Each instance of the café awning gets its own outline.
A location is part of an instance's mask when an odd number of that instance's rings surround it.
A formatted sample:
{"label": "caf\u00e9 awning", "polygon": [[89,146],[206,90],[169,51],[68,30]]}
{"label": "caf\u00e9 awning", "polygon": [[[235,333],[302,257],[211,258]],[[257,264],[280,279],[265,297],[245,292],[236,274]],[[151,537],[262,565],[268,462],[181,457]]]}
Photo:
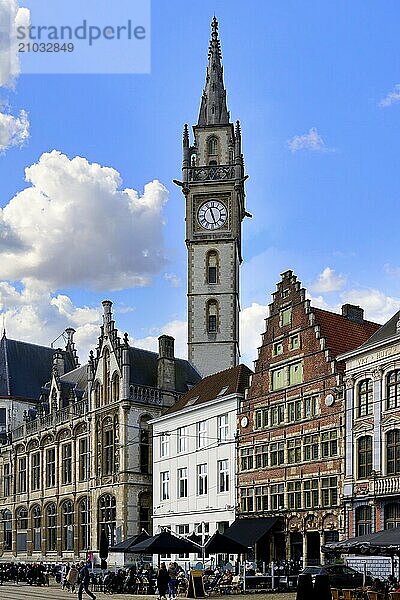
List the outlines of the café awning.
{"label": "caf\u00e9 awning", "polygon": [[247,548],[252,547],[271,531],[280,519],[276,517],[265,518],[259,517],[261,518],[244,518],[236,519],[229,528],[225,531],[224,536],[232,539],[238,542]]}
{"label": "caf\u00e9 awning", "polygon": [[237,554],[242,554],[248,552],[248,548],[241,543],[231,538],[216,531],[212,537],[208,540],[205,546],[205,550],[210,554],[222,553]]}
{"label": "caf\u00e9 awning", "polygon": [[397,554],[400,554],[400,527],[388,529],[336,542],[328,543],[321,547],[322,552],[327,553],[357,554],[372,555],[376,554],[389,556]]}
{"label": "caf\u00e9 awning", "polygon": [[144,530],[141,533],[135,536],[129,538],[109,548],[110,552],[117,552],[126,553],[131,552],[131,548],[140,542],[144,541],[150,537]]}

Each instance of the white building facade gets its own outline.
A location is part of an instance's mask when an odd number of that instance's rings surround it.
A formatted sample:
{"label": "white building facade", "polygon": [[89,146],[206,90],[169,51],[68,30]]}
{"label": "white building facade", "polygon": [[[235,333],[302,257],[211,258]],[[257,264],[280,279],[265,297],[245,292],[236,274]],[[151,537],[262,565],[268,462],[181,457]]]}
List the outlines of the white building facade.
{"label": "white building facade", "polygon": [[[203,543],[217,531],[223,533],[235,519],[236,489],[236,421],[238,405],[243,398],[251,371],[244,364],[205,378],[180,399],[162,416],[151,421],[153,428],[153,530],[155,534],[165,527],[180,535],[196,534]],[[198,555],[175,555],[171,558],[179,561],[185,560],[197,561],[201,556],[200,550]]]}

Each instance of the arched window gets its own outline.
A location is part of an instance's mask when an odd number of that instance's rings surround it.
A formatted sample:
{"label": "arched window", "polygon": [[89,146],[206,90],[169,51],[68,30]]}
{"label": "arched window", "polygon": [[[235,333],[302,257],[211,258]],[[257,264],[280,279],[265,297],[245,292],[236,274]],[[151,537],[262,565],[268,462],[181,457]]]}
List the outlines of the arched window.
{"label": "arched window", "polygon": [[360,506],[355,509],[355,516],[356,536],[366,535],[371,533],[372,527],[372,511],[370,506],[364,505],[365,506]]}
{"label": "arched window", "polygon": [[94,399],[95,407],[98,408],[101,406],[101,395],[102,390],[101,389],[101,385],[99,381],[96,381],[94,385]]}
{"label": "arched window", "polygon": [[115,443],[115,433],[113,423],[111,417],[107,417],[103,420],[102,427],[102,446],[103,450],[102,471],[103,475],[112,475],[115,471],[115,454],[116,450]]}
{"label": "arched window", "polygon": [[215,251],[210,251],[207,255],[207,263],[206,267],[207,271],[207,284],[216,284],[218,281],[218,266],[219,262],[218,257],[218,253]]}
{"label": "arched window", "polygon": [[110,385],[110,352],[108,348],[106,348],[103,355],[103,379],[104,401],[105,404],[109,403],[111,394]]}
{"label": "arched window", "polygon": [[360,417],[368,415],[372,413],[373,399],[373,383],[371,379],[365,379],[358,384],[358,416]]}
{"label": "arched window", "polygon": [[363,479],[371,476],[372,470],[372,436],[364,436],[359,438],[357,443],[358,451],[357,453],[358,457],[358,464],[357,475],[358,479]]}
{"label": "arched window", "polygon": [[385,506],[384,511],[384,529],[391,529],[400,526],[400,503],[390,503]]}
{"label": "arched window", "polygon": [[99,517],[98,530],[99,544],[100,542],[100,536],[102,531],[105,531],[110,545],[114,544],[116,540],[116,501],[115,497],[109,494],[107,494],[99,498],[99,509],[98,513]]}
{"label": "arched window", "polygon": [[218,139],[214,136],[209,138],[208,143],[208,154],[209,158],[218,156]]}
{"label": "arched window", "polygon": [[143,529],[147,532],[151,532],[151,505],[152,507],[151,497],[150,493],[146,492],[142,492],[139,497],[139,529],[140,533]]}
{"label": "arched window", "polygon": [[386,438],[386,475],[400,474],[400,430],[396,430],[388,431]]}
{"label": "arched window", "polygon": [[140,421],[140,472],[145,474],[149,473],[150,457],[150,428],[148,423],[149,417],[142,417]]}
{"label": "arched window", "polygon": [[80,500],[78,508],[79,512],[79,550],[82,551],[88,550],[90,547],[90,515],[89,498],[84,498]]}
{"label": "arched window", "polygon": [[207,304],[207,329],[208,333],[216,333],[218,329],[218,304],[216,300],[210,300]]}
{"label": "arched window", "polygon": [[28,519],[28,510],[24,507],[20,507],[16,512],[17,537],[17,552],[26,552],[27,548],[27,541]]}
{"label": "arched window", "polygon": [[112,402],[115,402],[119,400],[120,379],[118,374],[116,371],[113,375],[112,380],[112,386],[111,384],[112,390]]}
{"label": "arched window", "polygon": [[8,510],[3,511],[3,546],[4,550],[12,550],[12,513]]}
{"label": "arched window", "polygon": [[387,377],[387,388],[386,392],[387,396],[387,409],[400,408],[400,370],[396,370],[389,373]]}
{"label": "arched window", "polygon": [[32,533],[33,551],[41,551],[41,510],[39,505],[35,505],[32,509]]}
{"label": "arched window", "polygon": [[72,501],[67,500],[63,503],[61,507],[62,519],[62,550],[68,551],[72,551],[74,548],[74,533],[73,529],[74,521],[74,510]]}
{"label": "arched window", "polygon": [[47,551],[52,552],[56,551],[57,529],[57,519],[56,504],[52,503],[46,506],[46,529],[47,547]]}

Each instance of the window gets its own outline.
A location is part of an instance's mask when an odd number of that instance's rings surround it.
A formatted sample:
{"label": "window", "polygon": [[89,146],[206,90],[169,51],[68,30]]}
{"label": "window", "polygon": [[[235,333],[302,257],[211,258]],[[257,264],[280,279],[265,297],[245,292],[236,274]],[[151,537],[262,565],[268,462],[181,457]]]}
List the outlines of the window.
{"label": "window", "polygon": [[273,345],[273,355],[275,356],[283,354],[283,344],[282,342],[278,342]]}
{"label": "window", "polygon": [[11,476],[10,463],[6,463],[4,464],[3,473],[3,488],[4,496],[7,496],[6,497],[11,495]]}
{"label": "window", "polygon": [[302,363],[294,363],[296,364],[291,364],[289,367],[289,385],[295,385],[303,382],[303,370]]}
{"label": "window", "polygon": [[280,510],[284,508],[284,484],[284,483],[271,485],[271,510]]}
{"label": "window", "polygon": [[169,471],[165,471],[160,473],[160,495],[161,501],[169,500],[170,496],[169,489]]}
{"label": "window", "polygon": [[107,418],[103,422],[103,456],[102,469],[103,475],[112,475],[115,470],[115,435],[112,420]]}
{"label": "window", "polygon": [[27,540],[28,518],[28,512],[26,508],[20,507],[16,512],[17,537],[17,552],[26,552],[27,548]]}
{"label": "window", "polygon": [[250,447],[246,447],[241,449],[241,471],[245,471],[253,469],[254,464],[253,463],[253,448],[252,446]]}
{"label": "window", "polygon": [[267,444],[263,444],[261,445],[257,445],[255,448],[255,465],[257,469],[262,468],[264,468],[268,466],[268,446]]}
{"label": "window", "polygon": [[217,462],[218,492],[225,492],[229,491],[229,459],[218,460]]}
{"label": "window", "polygon": [[47,546],[47,550],[51,552],[56,551],[57,529],[57,519],[56,506],[53,502],[47,506],[46,511]]}
{"label": "window", "polygon": [[255,429],[262,429],[266,427],[268,427],[268,410],[269,409],[265,408],[264,409],[256,410],[254,414],[254,425]]}
{"label": "window", "polygon": [[[181,536],[186,537],[188,536],[190,531],[189,524],[178,524],[176,530],[177,534]],[[180,553],[178,558],[189,558],[189,553]]]}
{"label": "window", "polygon": [[389,373],[387,377],[387,388],[386,392],[387,396],[387,409],[400,408],[400,370],[396,370]]}
{"label": "window", "polygon": [[304,508],[317,508],[319,505],[319,496],[318,483],[319,483],[317,479],[312,479],[310,480],[305,480],[303,486],[304,494]]}
{"label": "window", "polygon": [[145,474],[149,472],[150,449],[150,434],[148,422],[148,418],[142,418],[140,425],[140,472]]}
{"label": "window", "polygon": [[46,487],[51,487],[55,486],[55,478],[56,474],[55,463],[55,448],[49,448],[46,452]]}
{"label": "window", "polygon": [[302,418],[302,402],[299,398],[298,400],[292,401],[288,403],[288,422],[292,422],[301,420]]}
{"label": "window", "polygon": [[120,380],[118,373],[115,372],[113,375],[111,384],[112,402],[115,402],[119,400]]}
{"label": "window", "polygon": [[9,510],[5,510],[2,514],[3,518],[3,550],[12,550],[12,515]]}
{"label": "window", "polygon": [[288,447],[287,456],[287,460],[288,464],[296,464],[301,462],[301,438],[295,438],[293,439],[289,439],[287,443],[287,449]]}
{"label": "window", "polygon": [[270,466],[276,466],[284,464],[284,443],[283,441],[281,442],[274,442],[270,444]]}
{"label": "window", "polygon": [[319,434],[310,434],[304,436],[303,449],[303,460],[308,462],[314,460],[318,459],[319,455]]}
{"label": "window", "polygon": [[217,252],[213,251],[207,254],[207,284],[216,284],[218,281],[218,256]]}
{"label": "window", "polygon": [[288,501],[288,509],[296,509],[301,508],[301,481],[297,481],[295,482],[291,481],[287,483]]}
{"label": "window", "polygon": [[280,312],[280,325],[281,327],[286,326],[291,324],[292,316],[292,308],[290,307],[285,309]]}
{"label": "window", "polygon": [[218,417],[218,441],[220,442],[227,441],[228,439],[228,414],[223,414]]}
{"label": "window", "polygon": [[187,498],[188,496],[188,471],[187,467],[182,468],[178,469],[178,478],[177,476],[178,484],[178,498]]}
{"label": "window", "polygon": [[73,550],[74,544],[74,534],[73,530],[74,516],[74,510],[73,505],[71,501],[67,501],[62,504],[61,510],[62,516],[62,549],[65,551],[69,551]]}
{"label": "window", "polygon": [[83,498],[79,503],[79,549],[82,551],[90,549],[90,513],[89,502],[88,498]]}
{"label": "window", "polygon": [[366,478],[371,476],[372,470],[372,436],[364,436],[359,438],[357,442],[357,451],[358,462],[357,477],[360,479]]}
{"label": "window", "polygon": [[358,417],[366,416],[372,413],[373,399],[373,383],[371,379],[367,379],[362,381],[358,384]]}
{"label": "window", "polygon": [[337,504],[338,496],[337,481],[337,477],[323,477],[321,480],[321,498],[323,507],[336,506]]}
{"label": "window", "polygon": [[110,352],[108,348],[106,348],[103,355],[103,381],[104,399],[104,403],[107,404],[109,403],[111,397],[110,374]]}
{"label": "window", "polygon": [[99,499],[99,514],[98,543],[100,543],[101,532],[104,531],[111,546],[116,542],[116,498],[110,494],[106,494]]}
{"label": "window", "polygon": [[256,486],[255,489],[255,505],[256,511],[267,511],[268,509],[268,489],[266,485],[262,485],[260,486]]}
{"label": "window", "polygon": [[5,438],[6,434],[6,408],[0,408],[0,436],[4,438]]}
{"label": "window", "polygon": [[390,503],[385,506],[384,511],[384,523],[385,529],[390,529],[395,528],[400,526],[400,503]]}
{"label": "window", "polygon": [[151,513],[152,501],[150,493],[145,492],[139,495],[139,528],[141,532],[144,529],[147,533],[151,531]]}
{"label": "window", "polygon": [[180,427],[177,431],[177,449],[178,453],[188,452],[188,427]]}
{"label": "window", "polygon": [[271,426],[275,426],[284,423],[285,417],[285,408],[283,404],[280,405],[271,407],[270,410],[270,422]]}
{"label": "window", "polygon": [[62,446],[62,484],[72,484],[72,447],[71,442]]}
{"label": "window", "polygon": [[207,494],[207,465],[208,464],[204,463],[203,464],[197,465],[197,495],[203,495]]}
{"label": "window", "polygon": [[289,346],[290,350],[296,350],[300,348],[300,335],[298,334],[295,335],[290,337],[289,340]]}
{"label": "window", "polygon": [[337,456],[338,452],[337,434],[337,430],[332,430],[327,432],[323,432],[321,435],[321,454],[322,458],[328,458],[332,457]]}
{"label": "window", "polygon": [[41,551],[41,511],[40,506],[36,505],[32,509],[32,533],[33,551]]}
{"label": "window", "polygon": [[218,151],[218,139],[215,137],[210,137],[208,141],[208,154],[211,155],[216,155]]}
{"label": "window", "polygon": [[304,398],[304,416],[307,420],[307,418],[311,418],[317,415],[318,413],[318,396],[308,396]]}
{"label": "window", "polygon": [[283,368],[272,371],[272,390],[276,390],[285,387],[285,370],[286,369]]}
{"label": "window", "polygon": [[214,300],[210,300],[207,304],[207,329],[208,333],[216,333],[218,329],[218,303]]}
{"label": "window", "polygon": [[388,475],[399,474],[400,472],[400,430],[392,430],[387,433],[386,440],[386,470]]}
{"label": "window", "polygon": [[246,513],[247,512],[252,512],[254,509],[253,490],[254,489],[249,487],[247,488],[241,488],[240,491],[240,501],[241,511]]}
{"label": "window", "polygon": [[40,454],[39,452],[35,452],[32,456],[31,461],[31,468],[32,490],[39,490],[41,486],[40,483]]}
{"label": "window", "polygon": [[169,455],[169,433],[164,433],[160,435],[160,457],[168,457]]}
{"label": "window", "polygon": [[197,430],[197,447],[198,449],[205,448],[207,445],[207,421],[199,421],[196,426]]}
{"label": "window", "polygon": [[372,511],[370,506],[364,505],[365,506],[360,506],[355,509],[355,526],[356,536],[360,536],[370,534],[372,531]]}
{"label": "window", "polygon": [[89,445],[89,441],[87,437],[79,439],[79,481],[87,481],[89,477],[90,461]]}
{"label": "window", "polygon": [[18,492],[21,493],[25,493],[27,490],[27,466],[26,457],[20,457],[18,461]]}

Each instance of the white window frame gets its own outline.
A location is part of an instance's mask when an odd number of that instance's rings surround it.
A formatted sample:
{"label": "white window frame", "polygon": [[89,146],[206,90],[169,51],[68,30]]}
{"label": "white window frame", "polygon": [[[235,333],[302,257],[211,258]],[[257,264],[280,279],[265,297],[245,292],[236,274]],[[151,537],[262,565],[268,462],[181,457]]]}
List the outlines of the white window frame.
{"label": "white window frame", "polygon": [[197,495],[202,496],[207,495],[208,491],[208,472],[207,463],[202,463],[197,466]]}
{"label": "white window frame", "polygon": [[165,501],[170,499],[170,475],[169,471],[163,471],[165,472],[160,472],[160,497],[161,501]]}
{"label": "white window frame", "polygon": [[222,459],[217,461],[217,471],[218,477],[217,492],[220,493],[229,492],[229,459]]}
{"label": "white window frame", "polygon": [[[177,470],[177,494],[178,498],[187,498],[188,496],[188,468],[186,467],[182,467]],[[182,489],[181,484],[183,484],[183,488],[184,494],[181,493]]]}
{"label": "white window frame", "polygon": [[169,456],[169,433],[162,433],[160,436],[160,458],[164,458]]}
{"label": "white window frame", "polygon": [[228,440],[229,432],[229,417],[228,413],[225,413],[219,416],[218,417],[218,441],[220,442],[224,442]]}
{"label": "white window frame", "polygon": [[207,445],[207,421],[203,420],[196,423],[196,429],[197,449],[201,449],[206,447]]}
{"label": "white window frame", "polygon": [[177,433],[177,453],[184,453],[188,451],[188,428],[187,426],[183,426],[178,428]]}

